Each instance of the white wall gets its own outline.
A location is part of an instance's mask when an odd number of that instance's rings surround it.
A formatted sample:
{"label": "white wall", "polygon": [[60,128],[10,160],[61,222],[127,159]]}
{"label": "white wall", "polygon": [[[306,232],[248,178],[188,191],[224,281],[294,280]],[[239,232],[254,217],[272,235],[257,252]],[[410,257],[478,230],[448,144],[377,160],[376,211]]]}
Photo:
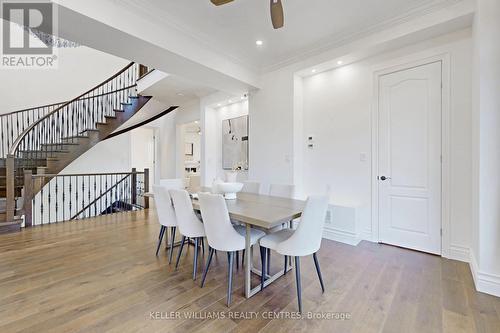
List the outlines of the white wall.
{"label": "white wall", "polygon": [[249,102],[249,132],[252,137],[249,146],[249,178],[267,184],[274,183],[293,184],[293,175],[294,125],[294,71],[300,67],[294,66],[263,75],[261,83],[261,90],[250,93]]}
{"label": "white wall", "polygon": [[500,195],[500,61],[500,45],[498,37],[500,29],[500,3],[496,0],[477,0],[477,11],[474,24],[474,84],[474,101],[473,124],[474,131],[473,152],[473,190],[474,208],[472,233],[473,237],[471,258],[474,278],[477,290],[500,296]]}
{"label": "white wall", "polygon": [[[472,51],[471,30],[466,30],[443,36],[391,52],[387,52],[343,67],[299,80],[293,74],[302,66],[298,64],[264,76],[263,89],[252,94],[250,102],[250,131],[252,138],[250,149],[250,177],[266,183],[275,182],[302,182],[302,196],[312,193],[325,192],[328,185],[331,189],[331,201],[335,204],[358,207],[358,225],[336,225],[337,229],[360,233],[358,237],[371,239],[371,110],[373,99],[374,71],[448,52],[451,59],[451,184],[451,218],[452,222],[451,243],[460,251],[467,251],[469,244],[471,209],[471,153],[471,93]],[[312,134],[315,142],[314,150],[306,149],[305,137]],[[366,162],[360,162],[360,153],[366,153]],[[302,103],[303,111],[298,113],[296,104]],[[294,85],[302,84],[301,96]],[[299,154],[303,154],[303,158],[295,158]]]}
{"label": "white wall", "polygon": [[2,96],[0,100],[0,113],[4,113],[73,99],[111,76],[127,65],[129,61],[86,47],[82,46],[77,48],[66,48],[58,49],[58,68],[39,70],[33,69],[0,69],[0,89]]}

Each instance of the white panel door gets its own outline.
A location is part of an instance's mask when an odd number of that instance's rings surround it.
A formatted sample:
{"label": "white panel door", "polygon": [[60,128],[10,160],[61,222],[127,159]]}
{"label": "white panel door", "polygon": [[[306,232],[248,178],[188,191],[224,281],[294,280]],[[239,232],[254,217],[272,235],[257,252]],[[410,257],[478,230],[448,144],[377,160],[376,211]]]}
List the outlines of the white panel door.
{"label": "white panel door", "polygon": [[379,191],[379,238],[380,242],[441,255],[441,121],[442,99],[442,66],[441,61],[381,76],[379,83],[379,175],[378,179]]}

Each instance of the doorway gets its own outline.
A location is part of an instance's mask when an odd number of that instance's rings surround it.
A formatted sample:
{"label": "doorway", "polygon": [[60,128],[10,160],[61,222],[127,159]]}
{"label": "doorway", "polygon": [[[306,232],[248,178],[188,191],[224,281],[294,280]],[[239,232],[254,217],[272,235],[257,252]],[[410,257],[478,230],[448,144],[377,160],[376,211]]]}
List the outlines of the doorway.
{"label": "doorway", "polygon": [[177,145],[179,160],[179,170],[178,174],[184,179],[185,187],[196,188],[200,187],[201,165],[201,128],[198,120],[190,123],[183,124],[179,126],[180,134],[178,146]]}
{"label": "doorway", "polygon": [[442,215],[442,91],[442,61],[438,61],[385,74],[378,77],[378,108],[377,149],[378,155],[376,168],[378,172],[376,183],[378,222],[378,237],[380,242],[440,255],[442,251],[441,237]]}

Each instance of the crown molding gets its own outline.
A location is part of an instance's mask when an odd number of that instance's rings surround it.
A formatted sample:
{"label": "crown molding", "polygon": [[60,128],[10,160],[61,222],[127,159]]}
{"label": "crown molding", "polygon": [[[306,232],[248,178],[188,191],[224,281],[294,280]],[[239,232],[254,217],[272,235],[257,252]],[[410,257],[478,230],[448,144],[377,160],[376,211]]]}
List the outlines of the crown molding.
{"label": "crown molding", "polygon": [[367,37],[374,34],[411,21],[419,17],[433,13],[456,5],[459,3],[471,2],[471,0],[434,0],[426,4],[416,7],[407,12],[392,18],[367,27],[364,29],[348,32],[346,31],[332,35],[298,51],[292,56],[284,58],[272,65],[261,67],[261,73],[271,72],[293,64],[322,53],[348,44],[360,39]]}
{"label": "crown molding", "polygon": [[292,52],[270,65],[264,66],[257,66],[248,60],[228,52],[224,51],[224,46],[206,34],[195,31],[188,25],[180,22],[170,14],[164,11],[160,11],[148,2],[140,0],[111,0],[118,6],[129,11],[140,15],[152,21],[170,28],[185,36],[194,40],[200,45],[226,58],[231,62],[260,74],[277,70],[292,64],[329,50],[334,49],[370,35],[405,23],[415,19],[421,16],[427,15],[453,6],[463,2],[470,2],[473,0],[430,0],[411,9],[399,15],[383,21],[365,27],[361,29],[347,31],[343,31],[331,35],[312,44]]}

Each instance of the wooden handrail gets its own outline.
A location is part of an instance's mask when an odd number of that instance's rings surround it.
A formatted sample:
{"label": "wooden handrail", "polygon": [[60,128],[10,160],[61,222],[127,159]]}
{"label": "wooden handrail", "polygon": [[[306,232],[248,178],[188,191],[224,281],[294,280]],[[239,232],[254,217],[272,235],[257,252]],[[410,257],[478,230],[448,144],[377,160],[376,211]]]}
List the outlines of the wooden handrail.
{"label": "wooden handrail", "polygon": [[63,101],[63,102],[49,104],[40,106],[23,109],[6,113],[2,113],[0,116],[1,117],[2,117],[15,114],[38,109],[46,108],[67,103],[67,101]]}
{"label": "wooden handrail", "polygon": [[135,64],[136,63],[132,62],[125,67],[117,73],[103,82],[97,85],[91,89],[82,94],[52,111],[46,115],[30,125],[16,140],[9,151],[9,155],[14,155],[17,148],[19,144],[30,131],[36,126],[43,121],[59,111],[60,110],[68,106],[72,103],[79,100],[84,96],[90,93],[101,86],[102,86],[111,81],[117,77]]}
{"label": "wooden handrail", "polygon": [[106,173],[86,173],[66,174],[35,174],[31,176],[34,178],[55,177],[62,177],[69,176],[67,177],[74,176],[108,176],[123,175],[140,174],[144,174],[144,172],[139,171],[135,171],[133,172],[126,172]]}

